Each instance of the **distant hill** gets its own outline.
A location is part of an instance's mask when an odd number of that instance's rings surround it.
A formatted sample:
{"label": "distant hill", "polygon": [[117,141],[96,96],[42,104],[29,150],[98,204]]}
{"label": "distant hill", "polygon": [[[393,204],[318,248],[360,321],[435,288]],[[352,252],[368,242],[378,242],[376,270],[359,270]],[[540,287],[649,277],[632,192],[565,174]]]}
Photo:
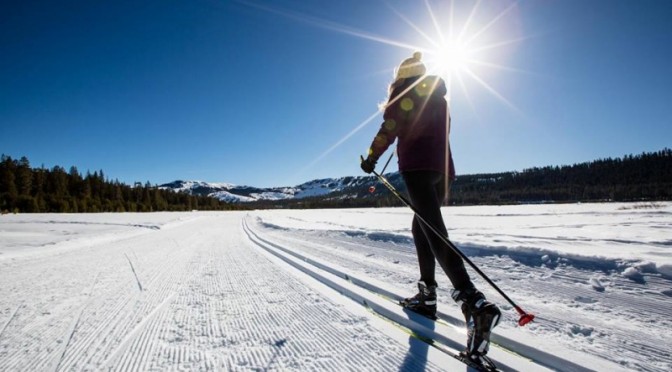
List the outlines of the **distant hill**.
{"label": "distant hill", "polygon": [[160,185],[159,188],[179,192],[185,192],[191,195],[207,196],[216,198],[222,201],[235,203],[242,202],[273,202],[289,200],[319,198],[328,198],[348,190],[355,193],[351,197],[357,197],[356,192],[361,188],[368,188],[374,179],[370,177],[344,177],[340,178],[333,178],[313,180],[296,186],[285,187],[260,188],[249,186],[241,186],[225,183],[212,183],[200,181],[187,181],[179,180]]}
{"label": "distant hill", "polygon": [[[527,169],[520,172],[507,172],[486,174],[460,175],[451,188],[450,204],[461,205],[566,202],[589,201],[619,201],[672,200],[672,150],[666,148],[661,151],[613,159],[603,159],[567,166],[551,166]],[[260,208],[285,207],[307,208],[318,207],[391,206],[401,205],[373,176],[356,176],[315,180],[293,187],[260,188],[194,181],[175,181],[159,187],[193,195],[208,196],[227,202],[245,202]],[[386,175],[391,183],[402,192],[406,190],[399,172]],[[375,186],[375,192],[369,192],[369,186]]]}

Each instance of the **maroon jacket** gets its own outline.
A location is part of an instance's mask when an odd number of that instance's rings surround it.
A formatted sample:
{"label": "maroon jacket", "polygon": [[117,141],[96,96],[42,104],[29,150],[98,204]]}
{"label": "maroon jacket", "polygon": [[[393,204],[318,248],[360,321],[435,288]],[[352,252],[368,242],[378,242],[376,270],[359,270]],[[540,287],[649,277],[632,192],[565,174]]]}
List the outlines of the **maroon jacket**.
{"label": "maroon jacket", "polygon": [[455,173],[452,156],[448,151],[448,129],[450,125],[450,119],[445,98],[446,88],[444,81],[438,76],[427,76],[418,82],[420,77],[409,78],[395,88],[390,96],[390,103],[385,110],[381,127],[371,145],[369,155],[377,160],[398,137],[398,162],[400,171],[427,170],[436,171],[449,175],[449,179],[455,179]]}

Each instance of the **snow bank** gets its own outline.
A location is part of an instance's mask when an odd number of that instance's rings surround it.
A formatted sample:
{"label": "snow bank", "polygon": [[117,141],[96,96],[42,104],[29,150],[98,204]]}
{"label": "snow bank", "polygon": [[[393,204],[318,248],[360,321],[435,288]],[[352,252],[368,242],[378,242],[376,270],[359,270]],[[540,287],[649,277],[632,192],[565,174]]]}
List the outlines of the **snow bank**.
{"label": "snow bank", "polygon": [[[616,270],[633,280],[637,278],[635,271],[642,270],[649,274],[657,274],[668,278],[672,278],[672,220],[672,203],[658,203],[653,207],[642,208],[639,203],[614,203],[546,205],[447,207],[442,209],[451,240],[469,255],[479,256],[494,255],[506,255],[528,265],[546,265],[550,267],[566,265],[597,270]],[[412,213],[408,208],[379,208],[350,210],[288,211],[282,214],[259,213],[264,222],[290,229],[307,229],[331,231],[353,236],[365,235],[373,239],[384,239],[404,244],[412,242],[410,229]]]}

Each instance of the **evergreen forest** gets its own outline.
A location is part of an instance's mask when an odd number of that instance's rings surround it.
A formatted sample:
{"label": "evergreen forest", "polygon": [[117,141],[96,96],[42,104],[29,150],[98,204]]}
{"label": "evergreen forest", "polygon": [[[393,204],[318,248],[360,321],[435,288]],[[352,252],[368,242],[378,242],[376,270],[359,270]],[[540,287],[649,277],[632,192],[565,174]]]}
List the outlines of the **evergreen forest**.
{"label": "evergreen forest", "polygon": [[[446,205],[495,205],[520,204],[595,202],[635,202],[672,200],[672,150],[667,148],[660,151],[626,156],[619,158],[608,158],[566,166],[552,166],[526,169],[522,171],[485,174],[459,175],[451,187]],[[367,184],[376,187],[375,193],[367,192],[368,186],[349,189],[324,197],[270,202],[262,201],[254,203],[258,208],[313,208],[382,207],[403,206],[401,202],[372,176]],[[405,193],[405,188],[402,178],[398,172],[385,175],[388,179],[400,192]]]}
{"label": "evergreen forest", "polygon": [[233,206],[210,197],[189,195],[185,193],[178,193],[152,186],[148,182],[144,184],[136,183],[133,187],[116,181],[107,180],[102,170],[83,175],[73,166],[67,171],[58,165],[49,170],[43,167],[31,168],[29,161],[26,157],[16,160],[2,154],[0,165],[0,209],[3,213],[14,212],[42,213],[47,212],[64,213],[95,212],[137,212],[207,210],[231,210]]}
{"label": "evergreen forest", "polygon": [[462,205],[481,204],[498,204],[560,202],[653,201],[672,200],[672,150],[667,148],[660,151],[635,155],[628,155],[621,158],[608,158],[563,167],[553,166],[527,169],[521,172],[510,172],[494,174],[481,174],[460,176],[452,187],[450,204]]}
{"label": "evergreen forest", "polygon": [[[244,209],[259,208],[331,208],[398,206],[402,204],[372,177],[363,177],[370,185],[376,185],[377,191],[369,194],[367,187],[360,186],[324,196],[304,199],[273,201],[264,200],[251,203],[226,203],[215,198],[175,192],[145,183],[136,183],[132,186],[106,179],[102,170],[82,175],[74,166],[67,171],[58,165],[52,168],[32,168],[27,157],[17,160],[3,154],[0,163],[0,209],[3,213],[14,212],[48,212],[67,213],[90,212],[135,212]],[[508,172],[488,174],[460,175],[451,187],[448,205],[496,205],[503,204],[632,201],[659,201],[672,200],[672,150],[666,148],[660,151],[626,156],[614,159],[610,158],[566,166],[551,166],[527,169],[520,172]],[[402,192],[406,191],[399,173],[388,174],[389,180]]]}

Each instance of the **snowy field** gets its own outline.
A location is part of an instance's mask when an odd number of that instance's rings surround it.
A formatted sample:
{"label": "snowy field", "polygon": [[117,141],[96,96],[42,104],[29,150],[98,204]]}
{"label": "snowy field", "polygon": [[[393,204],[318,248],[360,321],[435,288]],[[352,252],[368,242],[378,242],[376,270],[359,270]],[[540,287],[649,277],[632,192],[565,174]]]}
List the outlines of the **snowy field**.
{"label": "snowy field", "polygon": [[[458,308],[450,299],[447,278],[438,274],[441,320],[436,323],[406,312],[389,300],[414,294],[418,272],[410,231],[411,212],[404,208],[376,209],[126,214],[49,214],[0,216],[0,371],[136,370],[223,370],[230,371],[296,370],[365,371],[469,370],[445,352],[460,348],[466,337]],[[490,354],[503,370],[618,370],[671,371],[672,362],[672,202],[481,207],[450,207],[443,210],[451,239],[520,306],[538,316],[532,324],[518,328],[516,312],[481,279],[473,276],[480,289],[501,307],[505,316],[496,333]],[[438,340],[437,348],[411,336],[411,332]]]}

